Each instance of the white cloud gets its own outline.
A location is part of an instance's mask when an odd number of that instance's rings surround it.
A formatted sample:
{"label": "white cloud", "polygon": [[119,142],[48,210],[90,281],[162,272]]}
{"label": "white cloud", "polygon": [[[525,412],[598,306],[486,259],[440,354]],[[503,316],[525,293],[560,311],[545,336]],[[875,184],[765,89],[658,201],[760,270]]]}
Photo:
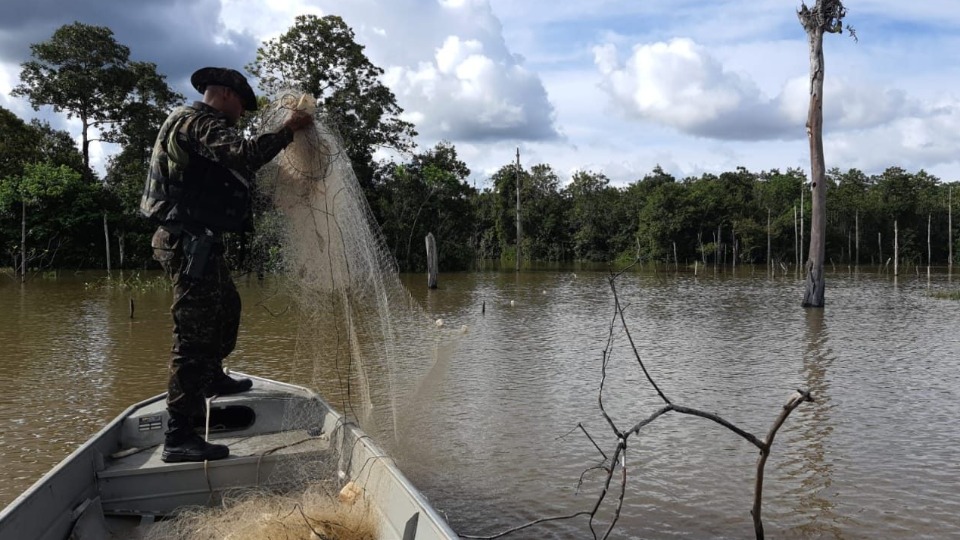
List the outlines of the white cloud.
{"label": "white cloud", "polygon": [[772,101],[763,97],[753,82],[725,69],[722,64],[703,47],[686,38],[677,38],[670,41],[636,45],[625,62],[620,62],[615,45],[607,44],[595,48],[595,64],[603,77],[602,86],[627,115],[665,125],[693,135],[746,140],[783,136],[790,127],[786,118],[777,113]]}
{"label": "white cloud", "polygon": [[457,36],[446,36],[430,61],[422,62],[415,67],[394,66],[386,73],[385,82],[395,93],[408,114],[419,119],[418,128],[426,137],[438,139],[481,140],[495,138],[508,138],[518,140],[533,140],[554,138],[558,135],[553,127],[553,108],[539,79],[521,66],[503,58],[495,59],[488,54],[483,43],[476,39],[464,40]]}
{"label": "white cloud", "polygon": [[668,43],[635,46],[633,53],[622,68],[616,64],[614,47],[610,45],[598,49],[597,62],[600,72],[607,76],[606,84],[613,97],[641,116],[648,116],[665,123],[689,128],[734,110],[746,99],[750,89],[735,75],[724,73],[720,64],[689,39],[675,39]]}
{"label": "white cloud", "polygon": [[384,81],[396,95],[399,104],[405,111],[404,118],[416,122],[416,128],[428,145],[440,139],[459,140],[487,140],[498,138],[533,140],[554,138],[558,136],[553,120],[554,111],[538,75],[524,67],[518,57],[511,53],[504,41],[500,21],[492,12],[488,0],[362,0],[346,3],[323,0],[300,2],[295,6],[278,5],[266,8],[255,0],[223,0],[230,8],[224,10],[224,22],[228,28],[249,33],[260,39],[274,38],[292,25],[294,17],[307,7],[315,14],[338,14],[353,28],[371,61],[385,69]]}
{"label": "white cloud", "polygon": [[[809,165],[804,127],[808,103],[807,43],[792,6],[784,6],[781,0],[756,0],[747,15],[735,2],[704,3],[696,0],[597,0],[589,2],[529,0],[353,0],[344,3],[331,0],[163,0],[151,10],[116,0],[79,8],[64,0],[14,1],[23,5],[0,24],[0,105],[28,120],[35,116],[66,128],[64,118],[45,109],[35,113],[24,100],[7,95],[28,52],[26,44],[42,40],[57,26],[77,20],[110,26],[139,60],[154,61],[190,99],[194,95],[185,82],[198,63],[241,67],[254,59],[257,44],[286,32],[299,14],[341,15],[372,62],[385,69],[384,79],[419,132],[422,149],[441,139],[451,140],[476,177],[510,163],[519,144],[524,164],[549,163],[563,176],[581,168],[602,171],[619,184],[637,179],[659,164],[677,177],[720,172],[742,165],[754,170]],[[827,166],[858,167],[871,175],[893,165],[925,169],[946,179],[960,179],[960,138],[956,70],[947,69],[960,42],[956,30],[960,17],[954,1],[932,0],[909,10],[896,9],[893,0],[865,0],[850,8],[848,21],[858,29],[859,43],[838,35],[825,38],[827,69],[824,109]],[[185,9],[200,22],[203,31],[171,41],[168,26],[155,23]]]}
{"label": "white cloud", "polygon": [[[943,180],[958,181],[957,172],[960,158],[960,100],[955,97],[944,97],[937,101],[924,106],[918,106],[914,113],[868,129],[831,134],[826,137],[825,145],[830,159],[847,167],[854,167],[869,171],[878,171],[894,165],[913,170],[924,168],[943,171],[948,176]],[[890,156],[897,156],[893,162]]]}

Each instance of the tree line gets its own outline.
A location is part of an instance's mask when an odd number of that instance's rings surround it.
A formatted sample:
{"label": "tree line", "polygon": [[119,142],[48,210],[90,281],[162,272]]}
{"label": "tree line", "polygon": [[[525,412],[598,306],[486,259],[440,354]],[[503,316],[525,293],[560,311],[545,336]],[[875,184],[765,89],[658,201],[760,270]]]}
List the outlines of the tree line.
{"label": "tree line", "polygon": [[[446,142],[415,152],[416,126],[399,118],[402,112],[392,92],[379,81],[383,70],[369,61],[351,30],[338,16],[300,16],[286,33],[265,42],[246,69],[258,78],[263,94],[292,86],[315,96],[325,121],[337,128],[389,248],[402,271],[423,271],[427,265],[423,239],[431,231],[437,239],[441,270],[470,269],[478,260],[516,261],[519,212],[521,262],[645,260],[677,265],[710,264],[802,265],[806,251],[799,236],[809,227],[811,194],[805,173],[798,169],[751,171],[742,167],[723,173],[677,179],[658,167],[625,186],[616,186],[601,172],[579,171],[566,179],[546,163],[523,167],[506,155],[503,166],[476,188],[453,143]],[[12,93],[27,98],[36,111],[47,105],[81,121],[79,149],[70,134],[37,120],[26,122],[0,107],[0,259],[0,266],[33,271],[56,268],[153,268],[148,242],[154,226],[137,216],[137,209],[153,143],[164,116],[186,98],[172,90],[154,63],[131,60],[131,49],[117,42],[109,28],[74,23],[58,28],[47,42],[31,45],[33,59],[22,64],[21,82]],[[884,264],[893,257],[895,234],[900,262],[919,264],[948,264],[952,257],[952,186],[922,170],[915,172],[894,167],[870,176],[856,169],[827,171],[826,262],[836,264]],[[101,141],[118,143],[120,152],[108,158],[103,178],[90,168],[89,145],[95,132]],[[402,158],[375,160],[378,148],[394,148]],[[269,252],[270,238],[253,238],[243,242]],[[240,239],[233,239],[233,253],[239,253]],[[248,259],[262,264],[270,255]]]}

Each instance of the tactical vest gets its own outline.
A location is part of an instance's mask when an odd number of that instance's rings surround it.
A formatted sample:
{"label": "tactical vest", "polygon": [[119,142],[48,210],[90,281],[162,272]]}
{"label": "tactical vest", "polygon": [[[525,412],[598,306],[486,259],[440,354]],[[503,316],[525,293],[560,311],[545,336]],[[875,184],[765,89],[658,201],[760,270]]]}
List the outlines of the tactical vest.
{"label": "tactical vest", "polygon": [[249,184],[240,174],[194,153],[189,152],[177,142],[177,134],[185,132],[201,113],[196,109],[186,105],[174,110],[162,125],[155,144],[139,210],[143,216],[161,224],[174,225],[183,225],[189,228],[207,228],[215,232],[237,232],[251,229],[251,204]]}

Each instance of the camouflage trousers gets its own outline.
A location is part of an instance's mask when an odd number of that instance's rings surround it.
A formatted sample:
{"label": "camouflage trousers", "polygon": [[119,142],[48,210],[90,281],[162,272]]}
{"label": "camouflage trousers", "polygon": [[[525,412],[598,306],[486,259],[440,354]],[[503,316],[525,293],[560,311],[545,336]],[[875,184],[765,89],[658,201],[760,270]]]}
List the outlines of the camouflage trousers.
{"label": "camouflage trousers", "polygon": [[174,234],[161,226],[152,238],[153,256],[162,266],[173,284],[173,302],[171,309],[173,320],[173,342],[169,367],[167,406],[170,414],[193,418],[201,416],[205,413],[204,397],[208,388],[222,368],[223,359],[233,351],[236,345],[241,313],[241,301],[219,244],[211,251],[200,278],[191,278],[186,274],[187,261],[182,248],[182,235],[188,233]]}

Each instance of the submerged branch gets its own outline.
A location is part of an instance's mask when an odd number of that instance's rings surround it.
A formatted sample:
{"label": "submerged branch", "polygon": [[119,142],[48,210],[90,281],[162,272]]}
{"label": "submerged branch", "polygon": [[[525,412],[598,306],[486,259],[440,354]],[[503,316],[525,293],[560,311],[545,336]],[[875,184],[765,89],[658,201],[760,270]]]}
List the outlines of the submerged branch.
{"label": "submerged branch", "polygon": [[[488,540],[498,538],[539,524],[582,516],[589,516],[589,527],[594,540],[598,539],[598,531],[594,528],[597,515],[611,489],[617,466],[621,469],[619,493],[613,517],[602,536],[603,540],[610,536],[620,518],[625,498],[627,479],[626,450],[629,437],[639,433],[641,429],[669,412],[701,417],[721,425],[758,448],[761,452],[757,464],[752,515],[757,539],[764,538],[761,511],[764,469],[776,434],[787,418],[801,403],[814,400],[808,391],[798,390],[786,403],[763,440],[728,421],[717,414],[672,403],[659,388],[641,358],[626,321],[625,309],[620,301],[615,282],[623,272],[610,276],[609,283],[614,299],[614,314],[609,326],[605,348],[602,352],[601,377],[598,393],[598,404],[602,416],[616,437],[616,445],[611,459],[581,423],[565,435],[579,428],[603,457],[603,465],[590,467],[581,473],[577,486],[578,493],[587,473],[594,470],[602,470],[606,473],[602,488],[591,509],[564,516],[538,519],[491,536],[460,535],[464,538]],[[603,392],[607,377],[607,368],[612,359],[615,331],[618,320],[631,346],[633,354],[647,381],[656,391],[665,404],[647,417],[639,421],[626,431],[622,431],[606,410],[603,400]]]}
{"label": "submerged branch", "polygon": [[503,537],[518,531],[540,524],[553,521],[557,521],[570,519],[591,514],[588,512],[582,511],[570,515],[550,517],[534,520],[519,526],[517,526],[497,534],[487,536],[459,534],[461,538],[481,540],[490,540]]}
{"label": "submerged branch", "polygon": [[802,402],[814,402],[809,392],[798,389],[794,395],[792,395],[769,431],[758,458],[754,494],[754,501],[751,513],[754,524],[756,539],[761,540],[765,537],[761,516],[762,494],[765,465],[776,434],[787,418]]}

